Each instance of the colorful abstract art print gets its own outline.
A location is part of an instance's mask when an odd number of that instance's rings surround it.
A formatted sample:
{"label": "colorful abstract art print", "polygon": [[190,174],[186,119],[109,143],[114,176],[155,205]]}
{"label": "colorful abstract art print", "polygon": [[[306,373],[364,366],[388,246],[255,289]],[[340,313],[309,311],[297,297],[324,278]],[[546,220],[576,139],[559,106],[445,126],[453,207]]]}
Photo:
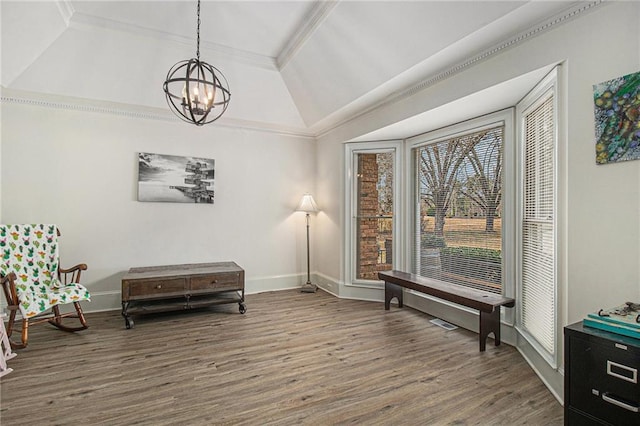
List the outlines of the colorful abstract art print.
{"label": "colorful abstract art print", "polygon": [[138,156],[138,201],[165,202],[214,204],[214,191],[215,159],[177,156],[140,152]]}
{"label": "colorful abstract art print", "polygon": [[613,79],[593,86],[594,93],[595,115],[596,163],[603,164],[640,159],[640,72]]}

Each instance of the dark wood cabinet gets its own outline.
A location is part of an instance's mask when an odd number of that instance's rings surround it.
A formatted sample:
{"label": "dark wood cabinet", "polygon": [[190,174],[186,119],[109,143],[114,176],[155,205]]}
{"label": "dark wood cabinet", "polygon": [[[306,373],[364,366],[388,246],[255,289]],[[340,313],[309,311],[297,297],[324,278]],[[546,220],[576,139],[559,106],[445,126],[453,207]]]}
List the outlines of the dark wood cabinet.
{"label": "dark wood cabinet", "polygon": [[564,389],[565,425],[640,425],[640,386],[638,382],[638,372],[640,368],[640,340],[593,328],[585,327],[580,322],[564,328],[565,344],[565,376]]}
{"label": "dark wood cabinet", "polygon": [[233,262],[221,262],[217,263],[207,263],[131,268],[122,279],[122,314],[125,320],[125,328],[133,328],[132,315],[196,308],[226,303],[239,303],[239,312],[243,314],[247,311],[244,301],[244,270]]}

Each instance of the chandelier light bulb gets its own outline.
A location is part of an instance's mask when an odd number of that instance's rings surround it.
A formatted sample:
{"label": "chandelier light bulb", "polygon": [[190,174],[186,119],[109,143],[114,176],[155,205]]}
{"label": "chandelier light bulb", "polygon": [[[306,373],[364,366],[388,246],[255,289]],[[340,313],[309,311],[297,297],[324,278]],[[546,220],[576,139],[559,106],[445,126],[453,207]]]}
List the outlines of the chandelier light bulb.
{"label": "chandelier light bulb", "polygon": [[199,94],[198,86],[197,85],[193,87],[193,95],[194,103],[197,104],[198,104],[198,100]]}

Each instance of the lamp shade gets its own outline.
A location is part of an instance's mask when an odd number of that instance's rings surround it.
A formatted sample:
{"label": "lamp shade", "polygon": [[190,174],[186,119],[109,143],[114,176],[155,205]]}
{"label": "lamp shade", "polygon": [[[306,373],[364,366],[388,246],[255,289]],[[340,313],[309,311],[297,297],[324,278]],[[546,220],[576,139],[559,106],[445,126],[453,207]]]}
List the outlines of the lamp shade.
{"label": "lamp shade", "polygon": [[296,210],[296,211],[300,211],[308,213],[314,213],[319,211],[317,205],[314,200],[311,194],[305,194],[299,204]]}

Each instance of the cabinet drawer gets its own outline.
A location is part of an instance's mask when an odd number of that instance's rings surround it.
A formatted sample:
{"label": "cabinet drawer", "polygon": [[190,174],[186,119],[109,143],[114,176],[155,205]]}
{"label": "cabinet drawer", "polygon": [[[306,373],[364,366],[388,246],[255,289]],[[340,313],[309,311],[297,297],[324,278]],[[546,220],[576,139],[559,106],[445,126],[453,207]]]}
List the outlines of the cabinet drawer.
{"label": "cabinet drawer", "polygon": [[192,291],[207,290],[219,290],[224,288],[235,289],[240,288],[239,277],[239,273],[229,273],[225,274],[219,274],[196,277],[191,277],[190,282],[190,287]]}
{"label": "cabinet drawer", "polygon": [[593,388],[614,391],[617,395],[640,404],[640,386],[638,374],[640,363],[640,356],[637,349],[622,345],[617,348],[613,342],[600,341],[596,342],[588,342],[578,339],[573,340],[574,354],[582,354],[584,364],[582,372],[586,371],[590,374],[580,374],[581,370],[575,371],[574,380],[574,386],[589,386]]}
{"label": "cabinet drawer", "polygon": [[600,421],[583,412],[576,410],[572,407],[568,407],[565,415],[567,418],[565,424],[573,425],[588,426],[602,426],[603,422]]}
{"label": "cabinet drawer", "polygon": [[186,282],[184,278],[175,278],[173,279],[165,279],[145,281],[139,281],[129,282],[129,297],[149,296],[147,297],[161,296],[170,293],[183,293],[186,288]]}
{"label": "cabinet drawer", "polygon": [[572,380],[570,387],[570,405],[582,411],[587,412],[604,421],[614,424],[637,424],[640,420],[640,386],[638,382],[638,368],[640,361],[637,348],[628,347],[622,344],[626,349],[616,346],[614,342],[604,340],[590,341],[571,337],[571,356],[569,368]]}

